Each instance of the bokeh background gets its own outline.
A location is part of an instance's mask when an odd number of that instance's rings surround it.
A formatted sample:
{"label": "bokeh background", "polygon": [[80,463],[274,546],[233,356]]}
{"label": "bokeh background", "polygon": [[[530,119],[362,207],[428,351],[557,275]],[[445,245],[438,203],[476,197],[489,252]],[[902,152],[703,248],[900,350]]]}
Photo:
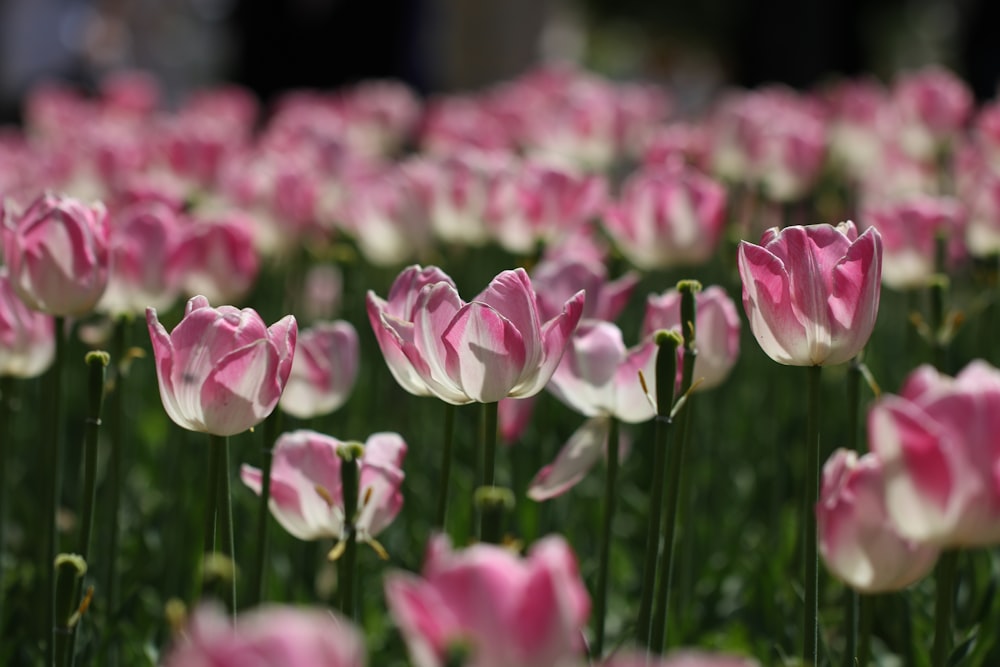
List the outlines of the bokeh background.
{"label": "bokeh background", "polygon": [[110,71],[137,67],[153,71],[165,84],[169,100],[179,101],[189,89],[221,81],[234,81],[250,87],[266,101],[285,89],[301,87],[327,88],[379,76],[402,79],[424,94],[472,89],[515,76],[538,62],[563,59],[617,78],[654,80],[672,86],[680,112],[700,110],[720,87],[778,82],[804,88],[837,74],[852,75],[869,72],[886,79],[898,71],[932,63],[948,65],[968,80],[980,100],[993,97],[1000,72],[1000,51],[994,29],[1000,22],[1000,4],[992,0],[609,0],[129,0],[0,0],[0,119],[16,122],[21,98],[28,87],[46,78],[67,79],[88,86]]}

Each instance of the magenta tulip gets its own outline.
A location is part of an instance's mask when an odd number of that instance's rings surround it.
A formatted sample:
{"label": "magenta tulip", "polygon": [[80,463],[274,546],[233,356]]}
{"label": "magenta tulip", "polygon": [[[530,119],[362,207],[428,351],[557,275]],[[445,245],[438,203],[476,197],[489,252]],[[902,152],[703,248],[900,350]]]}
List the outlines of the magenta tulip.
{"label": "magenta tulip", "polygon": [[108,249],[109,226],[107,212],[102,204],[86,205],[73,198],[47,193],[37,198],[24,212],[17,214],[10,210],[4,210],[2,230],[4,261],[8,268],[11,285],[23,301],[34,309],[56,316],[84,315],[96,305],[107,285],[109,264]]}
{"label": "magenta tulip", "polygon": [[169,667],[363,667],[365,660],[364,640],[359,631],[348,621],[325,609],[298,608],[289,606],[269,605],[241,614],[236,625],[221,609],[205,605],[197,609],[177,642],[167,653],[163,666]]}
{"label": "magenta tulip", "polygon": [[581,315],[584,297],[582,290],[565,303],[560,314],[544,322],[540,318],[536,296],[526,272],[520,269],[500,273],[481,294],[467,304],[462,300],[450,279],[439,271],[409,267],[394,283],[388,303],[369,291],[367,300],[369,318],[390,369],[403,387],[419,395],[432,394],[451,404],[492,403],[506,397],[520,398],[536,394],[545,386],[560,361],[567,342]]}
{"label": "magenta tulip", "polygon": [[195,296],[188,302],[183,319],[169,335],[158,320],[156,310],[149,307],[146,314],[155,359],[161,397],[165,410],[174,422],[187,429],[222,436],[234,435],[250,428],[264,420],[276,406],[290,373],[297,335],[297,324],[290,314],[268,328],[253,309],[240,310],[231,306],[211,307],[204,296]]}
{"label": "magenta tulip", "polygon": [[307,419],[333,412],[342,406],[349,396],[358,374],[360,350],[357,332],[351,324],[344,320],[330,323],[319,323],[300,332],[289,377],[280,401],[281,410],[299,419]]}
{"label": "magenta tulip", "polygon": [[869,339],[877,316],[880,293],[882,242],[877,230],[870,228],[859,237],[852,221],[835,226],[829,225],[793,226],[782,229],[772,228],[764,233],[760,246],[741,241],[738,252],[738,263],[743,286],[743,303],[753,334],[766,354],[778,363],[797,366],[830,365],[844,362],[855,356]]}
{"label": "magenta tulip", "polygon": [[0,376],[27,378],[39,376],[50,366],[54,358],[55,348],[55,334],[53,317],[31,309],[17,296],[10,284],[7,267],[0,266]]}
{"label": "magenta tulip", "polygon": [[854,589],[869,593],[900,590],[926,576],[933,568],[939,553],[937,548],[916,543],[899,535],[888,514],[885,501],[884,466],[876,455],[869,453],[859,458],[855,452],[839,448],[824,465],[820,498],[816,508],[820,552],[829,570]]}
{"label": "magenta tulip", "polygon": [[415,667],[444,667],[450,648],[468,649],[467,667],[557,667],[576,665],[583,647],[583,629],[589,613],[590,602],[571,549],[561,537],[549,537],[537,542],[523,560],[507,548],[486,544],[477,544],[460,551],[453,551],[444,536],[432,538],[421,578],[405,573],[389,574],[385,580],[385,593],[390,613],[400,629]]}
{"label": "magenta tulip", "polygon": [[900,535],[944,547],[989,546],[1000,543],[1000,486],[996,473],[1000,465],[1000,371],[983,361],[973,361],[954,378],[944,376],[930,366],[921,366],[909,376],[898,396],[884,396],[870,410],[868,424],[870,447],[884,463],[887,507]]}
{"label": "magenta tulip", "polygon": [[251,236],[249,219],[241,214],[233,214],[216,221],[195,221],[184,227],[179,249],[176,269],[182,274],[182,287],[188,295],[206,295],[210,301],[234,302],[240,300],[248,293],[257,277],[260,261]]}
{"label": "magenta tulip", "polygon": [[[345,520],[340,458],[336,449],[344,443],[333,437],[306,429],[283,434],[276,443],[273,452],[269,505],[272,515],[293,536],[305,540],[328,538],[343,539]],[[401,467],[408,447],[398,434],[386,432],[371,435],[366,442],[360,464],[358,514],[354,519],[358,542],[371,542],[377,534],[390,524],[402,507],[403,501],[401,490],[404,474]],[[261,493],[262,471],[244,464],[241,470],[242,481],[257,494]]]}

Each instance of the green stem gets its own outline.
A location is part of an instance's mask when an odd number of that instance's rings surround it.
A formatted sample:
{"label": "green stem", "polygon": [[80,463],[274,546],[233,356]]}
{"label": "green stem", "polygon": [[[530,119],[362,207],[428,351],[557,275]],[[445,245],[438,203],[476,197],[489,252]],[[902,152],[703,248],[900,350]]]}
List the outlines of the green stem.
{"label": "green stem", "polygon": [[676,372],[677,349],[682,340],[675,332],[659,332],[656,338],[658,348],[656,362],[657,410],[654,438],[653,471],[647,525],[647,537],[643,568],[643,575],[636,630],[638,641],[649,648],[650,642],[651,619],[657,572],[656,566],[660,543],[660,527],[664,490],[667,474],[667,449]]}
{"label": "green stem", "polygon": [[607,601],[608,578],[615,507],[617,491],[616,487],[617,483],[619,451],[619,420],[612,416],[609,420],[606,455],[607,459],[603,515],[597,579],[594,606],[594,639],[591,656],[599,660],[603,654]]}
{"label": "green stem", "polygon": [[435,527],[444,532],[446,523],[449,486],[452,462],[452,454],[456,407],[449,403],[445,403],[444,436],[440,473]]}
{"label": "green stem", "polygon": [[[861,376],[860,359],[856,356],[849,364],[847,375],[847,418],[848,436],[845,444],[852,451],[858,451],[859,400]],[[858,594],[852,587],[845,587],[844,594],[846,636],[843,663],[844,667],[854,667],[857,663],[859,598]]]}
{"label": "green stem", "polygon": [[873,595],[869,594],[859,595],[858,625],[859,629],[857,656],[856,664],[860,667],[867,667],[870,661],[871,651],[871,641],[872,629],[874,618],[874,605],[877,598]]}
{"label": "green stem", "polygon": [[229,559],[231,568],[227,568],[231,575],[228,579],[227,603],[235,619],[237,608],[236,583],[236,559],[234,547],[234,541],[232,499],[230,479],[230,444],[228,436],[214,436],[210,439],[219,441],[210,443],[223,451],[222,460],[219,470],[217,518],[222,544],[221,552]]}
{"label": "green stem", "polygon": [[276,409],[265,421],[263,427],[263,438],[261,474],[262,474],[261,491],[258,504],[257,527],[257,540],[255,547],[254,565],[255,569],[250,596],[247,606],[251,607],[255,606],[265,599],[266,577],[266,563],[269,537],[268,530],[270,513],[269,506],[273,453],[272,449],[280,430],[281,414],[280,409]]}
{"label": "green stem", "polygon": [[816,517],[814,508],[818,498],[819,478],[820,418],[820,392],[821,366],[808,367],[807,455],[805,492],[803,507],[803,523],[804,529],[803,540],[805,548],[805,575],[804,579],[805,599],[803,630],[803,660],[805,665],[818,665],[818,569]]}
{"label": "green stem", "polygon": [[481,423],[482,429],[481,438],[482,436],[484,458],[483,463],[483,474],[480,486],[495,486],[495,467],[497,440],[498,402],[482,403]]}
{"label": "green stem", "polygon": [[215,554],[217,547],[216,536],[220,479],[225,457],[225,448],[222,443],[217,440],[220,436],[209,435],[209,452],[207,501],[205,515],[201,564],[201,581],[199,589],[206,583],[206,579],[209,575],[208,567],[210,563],[209,554]]}
{"label": "green stem", "polygon": [[474,493],[474,504],[480,517],[481,525],[481,542],[492,544],[501,544],[504,534],[504,525],[506,514],[512,510],[515,504],[513,492],[509,488],[490,486],[490,487],[478,487]]}
{"label": "green stem", "polygon": [[77,592],[80,580],[87,571],[87,565],[83,558],[75,554],[61,554],[54,560],[53,567],[57,582],[55,594],[56,623],[53,628],[54,634],[54,658],[58,667],[66,667],[72,664],[74,648],[75,628],[78,623],[78,618],[74,618],[77,607]]}
{"label": "green stem", "polygon": [[363,446],[359,443],[345,443],[339,447],[337,453],[341,460],[342,493],[344,505],[344,533],[342,538],[345,542],[345,549],[338,562],[338,583],[340,611],[347,618],[354,619],[354,591],[357,574],[357,545],[355,523],[358,506],[359,482],[359,460],[363,454]]}
{"label": "green stem", "polygon": [[958,550],[949,550],[942,554],[935,569],[936,592],[935,613],[935,632],[931,663],[933,667],[943,667],[946,663],[952,642],[952,626],[951,621],[953,612],[958,563]]}
{"label": "green stem", "polygon": [[[117,566],[120,529],[120,510],[122,494],[122,462],[124,450],[125,430],[125,415],[126,377],[129,330],[132,320],[127,317],[121,317],[115,323],[112,341],[111,357],[114,364],[114,387],[111,393],[108,413],[110,436],[110,448],[108,468],[109,500],[107,511],[110,534],[108,538],[107,563],[105,570],[105,613],[110,616],[116,612],[118,605],[117,597],[118,593],[119,571]],[[108,645],[107,666],[113,667],[118,664],[118,642],[112,641]]]}
{"label": "green stem", "polygon": [[62,385],[67,343],[64,331],[66,320],[62,317],[55,317],[55,359],[52,367],[46,376],[43,392],[48,410],[45,426],[45,443],[48,447],[48,455],[43,461],[49,468],[49,474],[45,475],[46,487],[44,495],[47,506],[45,510],[46,532],[44,538],[43,570],[44,574],[43,632],[45,649],[45,665],[54,665],[55,656],[53,634],[56,630],[55,604],[56,572],[53,566],[58,549],[58,534],[56,518],[60,500],[62,453]]}

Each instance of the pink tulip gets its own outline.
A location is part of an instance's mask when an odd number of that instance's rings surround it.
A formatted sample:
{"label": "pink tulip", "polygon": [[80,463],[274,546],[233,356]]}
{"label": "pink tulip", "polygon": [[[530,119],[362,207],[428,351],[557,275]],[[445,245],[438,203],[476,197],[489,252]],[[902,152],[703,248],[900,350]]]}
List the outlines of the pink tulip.
{"label": "pink tulip", "polygon": [[436,536],[431,541],[421,577],[403,573],[389,574],[385,580],[385,593],[390,613],[401,631],[415,667],[444,667],[450,648],[468,648],[467,667],[560,667],[577,664],[582,648],[582,631],[589,613],[590,602],[571,549],[561,537],[552,536],[537,542],[523,560],[506,548],[488,544],[477,544],[460,551],[453,551],[446,537]]}
{"label": "pink tulip", "polygon": [[565,302],[582,289],[587,294],[581,318],[614,321],[625,307],[639,278],[635,272],[629,272],[614,281],[609,281],[604,263],[578,259],[574,253],[568,252],[557,258],[545,258],[536,265],[532,273],[532,283],[537,293],[540,316],[544,319],[555,317],[561,310]]}
{"label": "pink tulip", "polygon": [[359,631],[348,621],[325,609],[298,608],[290,606],[266,605],[241,614],[235,626],[223,610],[212,606],[201,606],[195,612],[178,640],[166,655],[163,667],[363,667],[365,660],[364,640]]}
{"label": "pink tulip", "polygon": [[869,593],[900,590],[929,574],[937,559],[939,549],[918,544],[899,535],[886,510],[883,463],[876,455],[869,453],[859,458],[855,452],[838,448],[824,466],[822,487],[816,509],[820,552],[827,566],[833,574],[855,589]]}
{"label": "pink tulip", "polygon": [[[274,445],[269,505],[272,515],[291,535],[303,540],[315,540],[323,538],[343,539],[345,520],[340,458],[336,451],[343,443],[334,437],[307,430],[300,430],[283,434]],[[369,542],[392,522],[402,507],[403,501],[401,490],[404,474],[401,468],[408,447],[398,434],[386,432],[371,435],[364,446],[364,454],[360,462],[358,514],[353,518],[358,541]],[[262,477],[260,470],[244,464],[241,469],[241,478],[248,487],[259,495],[261,491]]]}
{"label": "pink tulip", "polygon": [[1000,488],[996,472],[1000,467],[1000,441],[995,435],[1000,432],[1000,371],[982,361],[974,361],[954,378],[944,376],[929,366],[922,366],[909,375],[899,396],[884,396],[871,409],[868,420],[869,441],[873,452],[883,461],[888,512],[900,534],[908,538],[945,547],[988,546],[1000,543]]}
{"label": "pink tulip", "polygon": [[183,319],[169,335],[158,320],[156,310],[148,307],[146,314],[155,360],[161,398],[166,411],[173,421],[186,429],[223,436],[233,435],[249,429],[264,420],[275,408],[290,373],[297,335],[297,324],[290,314],[268,328],[253,309],[239,310],[231,306],[211,307],[205,296],[195,296],[188,302]]}
{"label": "pink tulip", "polygon": [[627,259],[639,268],[652,269],[683,265],[696,265],[707,261],[715,251],[721,236],[724,219],[726,200],[725,190],[715,181],[691,169],[660,168],[637,171],[625,181],[619,200],[607,209],[605,223],[608,232]]}
{"label": "pink tulip", "polygon": [[39,376],[50,366],[54,358],[55,346],[54,322],[51,316],[28,308],[15,293],[9,280],[7,267],[0,266],[0,376],[27,378]]}
{"label": "pink tulip", "polygon": [[126,208],[116,215],[116,223],[112,229],[110,243],[111,252],[110,275],[107,288],[96,310],[114,315],[143,313],[147,307],[166,310],[172,306],[178,295],[181,276],[176,266],[180,235],[176,212],[160,201],[147,201]]}
{"label": "pink tulip", "polygon": [[296,346],[296,351],[286,386],[280,400],[280,407],[285,412],[300,419],[306,419],[334,412],[347,400],[357,378],[360,352],[358,336],[354,326],[344,320],[331,323],[320,323],[301,331]]}
{"label": "pink tulip", "polygon": [[331,263],[314,265],[308,269],[305,275],[302,295],[301,306],[306,316],[307,321],[330,320],[339,312],[343,295],[343,274],[337,265]]}
{"label": "pink tulip", "polygon": [[73,198],[47,193],[37,198],[25,212],[18,214],[6,209],[3,214],[3,251],[11,285],[20,298],[33,309],[57,316],[84,315],[94,307],[105,290],[108,279],[108,245],[109,229],[107,212],[102,204],[86,205]]}
{"label": "pink tulip", "polygon": [[[696,294],[696,337],[697,355],[695,360],[693,381],[697,383],[697,390],[706,390],[717,386],[723,382],[738,359],[740,338],[740,320],[734,303],[721,287],[712,286]],[[674,330],[683,335],[681,324],[681,295],[676,289],[670,289],[660,295],[650,295],[647,299],[646,310],[641,330],[644,337],[649,336],[659,330]],[[683,348],[677,350],[678,382],[682,371]]]}
{"label": "pink tulip", "polygon": [[501,400],[498,405],[498,430],[502,442],[509,445],[518,441],[531,423],[537,396],[519,399],[507,398]]}
{"label": "pink tulip", "polygon": [[568,340],[582,313],[584,293],[579,292],[566,302],[560,314],[544,322],[540,318],[537,299],[527,273],[522,269],[501,272],[472,302],[464,303],[450,279],[438,270],[409,267],[396,279],[387,303],[369,291],[367,299],[369,318],[390,369],[406,390],[419,395],[432,394],[449,403],[459,405],[473,402],[490,403],[506,397],[520,398],[536,394],[545,386],[559,362]]}
{"label": "pink tulip", "polygon": [[938,269],[935,265],[937,239],[942,236],[948,245],[950,259],[959,258],[965,253],[962,240],[965,212],[957,200],[950,198],[938,198],[927,196],[920,196],[869,208],[865,214],[866,220],[881,233],[883,241],[882,283],[896,289],[909,289],[927,286]]}
{"label": "pink tulip", "polygon": [[185,292],[191,295],[200,294],[207,296],[210,301],[237,302],[248,293],[257,277],[260,261],[253,243],[249,220],[241,214],[232,214],[219,220],[192,222],[184,227],[177,255],[177,270],[183,275],[182,286]]}
{"label": "pink tulip", "polygon": [[931,67],[901,75],[894,83],[892,93],[892,104],[897,115],[896,126],[899,142],[909,155],[922,159],[933,159],[937,151],[958,135],[970,118],[974,103],[972,92],[964,82],[954,74],[942,68]]}
{"label": "pink tulip", "polygon": [[766,354],[778,363],[800,366],[837,364],[847,361],[858,353],[870,337],[877,316],[880,292],[882,244],[878,231],[871,227],[859,237],[853,222],[845,222],[835,227],[831,225],[794,226],[781,229],[773,228],[764,233],[760,246],[741,241],[738,252],[738,266],[743,285],[743,302],[752,332]]}

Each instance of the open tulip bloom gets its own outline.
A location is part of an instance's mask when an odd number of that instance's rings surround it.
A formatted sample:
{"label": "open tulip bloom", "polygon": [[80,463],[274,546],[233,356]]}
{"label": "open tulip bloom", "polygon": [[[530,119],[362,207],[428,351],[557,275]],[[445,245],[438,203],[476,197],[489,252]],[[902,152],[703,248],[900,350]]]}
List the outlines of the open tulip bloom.
{"label": "open tulip bloom", "polygon": [[495,278],[486,289],[470,302],[463,302],[450,278],[438,269],[413,266],[403,271],[393,284],[387,302],[369,291],[367,299],[368,315],[390,370],[404,388],[417,395],[433,395],[450,404],[493,403],[505,397],[521,398],[536,394],[545,386],[559,362],[570,335],[579,321],[583,308],[584,292],[580,291],[566,302],[560,314],[545,322],[541,320],[536,296],[527,273],[522,269],[504,271]]}
{"label": "open tulip bloom", "polygon": [[853,222],[848,221],[835,226],[826,224],[769,229],[764,233],[760,246],[741,241],[738,252],[738,266],[743,285],[743,302],[752,332],[765,353],[778,363],[798,366],[831,365],[846,362],[856,355],[869,339],[877,316],[880,293],[882,242],[877,230],[871,227],[859,236]]}
{"label": "open tulip bloom", "polygon": [[229,306],[211,307],[205,296],[194,296],[187,304],[184,318],[169,335],[158,319],[156,309],[148,308],[146,314],[155,359],[160,392],[164,408],[173,421],[184,428],[219,436],[235,435],[260,423],[271,413],[277,404],[289,376],[297,335],[297,324],[290,314],[267,328],[257,311]]}

